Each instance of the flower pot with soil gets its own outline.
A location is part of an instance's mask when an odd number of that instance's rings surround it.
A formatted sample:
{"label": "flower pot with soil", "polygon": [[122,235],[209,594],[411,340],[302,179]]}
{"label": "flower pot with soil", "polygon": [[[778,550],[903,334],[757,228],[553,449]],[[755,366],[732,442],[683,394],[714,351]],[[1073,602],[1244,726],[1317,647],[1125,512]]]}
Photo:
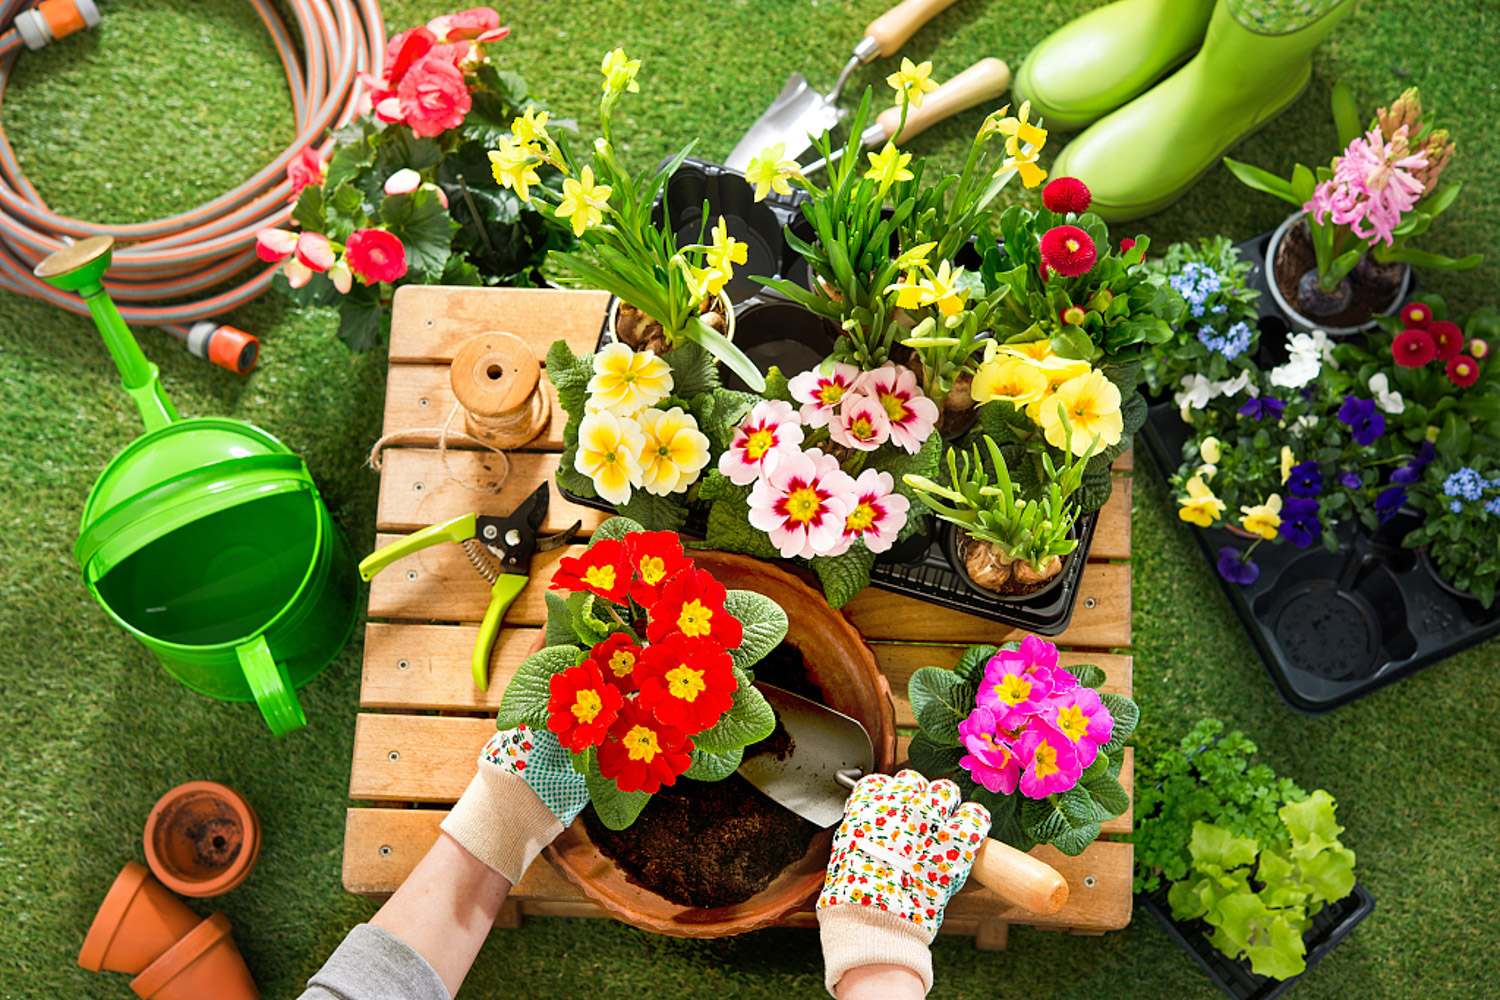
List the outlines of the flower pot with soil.
{"label": "flower pot with soil", "polygon": [[200,918],[154,879],[145,867],[135,862],[127,862],[107,893],[90,927],[78,957],[79,966],[91,971],[107,970],[135,975],[140,972],[170,948],[200,922]]}
{"label": "flower pot with soil", "polygon": [[[1014,557],[1006,551],[1006,547],[993,541],[977,538],[965,529],[955,528],[948,536],[949,560],[969,586],[989,596],[1003,600],[1021,600],[1044,596],[1062,584],[1065,556],[1051,555],[1038,566],[1027,560]],[[1076,542],[1076,528],[1070,540]]]}
{"label": "flower pot with soil", "polygon": [[159,799],[145,823],[144,842],[148,863],[153,873],[171,890],[186,896],[203,898],[220,895],[234,889],[245,880],[258,859],[261,844],[259,819],[250,804],[238,793],[215,782],[199,781],[177,786]]}
{"label": "flower pot with soil", "polygon": [[1274,301],[1291,328],[1304,331],[1319,329],[1333,336],[1345,336],[1374,327],[1376,316],[1393,314],[1408,295],[1412,277],[1409,265],[1402,263],[1383,265],[1372,264],[1367,256],[1330,292],[1324,293],[1319,284],[1317,259],[1306,217],[1294,212],[1274,231],[1267,248],[1267,259],[1270,263],[1267,286]]}
{"label": "flower pot with soil", "polygon": [[230,924],[223,914],[216,913],[200,923],[132,980],[131,987],[143,1000],[259,1000],[260,994],[231,935]]}

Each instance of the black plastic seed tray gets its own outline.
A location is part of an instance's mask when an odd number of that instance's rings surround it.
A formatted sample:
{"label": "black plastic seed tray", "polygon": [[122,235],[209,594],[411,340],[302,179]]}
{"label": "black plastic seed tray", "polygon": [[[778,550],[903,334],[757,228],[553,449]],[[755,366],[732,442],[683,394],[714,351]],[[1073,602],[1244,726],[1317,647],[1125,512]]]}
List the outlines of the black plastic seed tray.
{"label": "black plastic seed tray", "polygon": [[[1285,994],[1307,973],[1281,981],[1254,974],[1247,960],[1235,960],[1224,955],[1209,943],[1210,927],[1200,919],[1178,923],[1172,919],[1167,887],[1163,886],[1153,893],[1138,896],[1137,901],[1157,919],[1177,943],[1190,953],[1198,964],[1222,992],[1233,1000],[1273,1000]],[[1352,893],[1344,899],[1327,905],[1312,918],[1312,926],[1304,935],[1308,971],[1375,909],[1375,899],[1364,887],[1356,883]]]}

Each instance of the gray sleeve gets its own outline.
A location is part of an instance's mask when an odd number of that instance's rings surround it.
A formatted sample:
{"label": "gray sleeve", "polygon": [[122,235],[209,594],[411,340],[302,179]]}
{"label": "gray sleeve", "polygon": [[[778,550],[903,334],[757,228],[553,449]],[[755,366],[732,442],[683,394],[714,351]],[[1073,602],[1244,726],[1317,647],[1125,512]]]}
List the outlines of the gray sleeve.
{"label": "gray sleeve", "polygon": [[298,1000],[450,1000],[450,996],[438,975],[424,959],[402,940],[384,929],[367,924],[359,924],[353,928],[324,965],[308,982],[308,989]]}

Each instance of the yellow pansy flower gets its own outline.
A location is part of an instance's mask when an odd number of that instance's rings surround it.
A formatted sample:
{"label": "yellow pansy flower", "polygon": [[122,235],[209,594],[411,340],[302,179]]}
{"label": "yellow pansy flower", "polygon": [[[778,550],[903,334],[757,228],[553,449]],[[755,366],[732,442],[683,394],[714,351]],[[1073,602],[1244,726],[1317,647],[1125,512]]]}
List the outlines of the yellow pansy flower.
{"label": "yellow pansy flower", "polygon": [[602,410],[586,414],[580,423],[575,468],[582,474],[589,476],[600,496],[609,502],[618,505],[628,503],[633,488],[641,486],[641,470],[638,457],[644,448],[644,436],[634,420]]}
{"label": "yellow pansy flower", "polygon": [[593,358],[594,374],[587,385],[588,397],[586,407],[588,411],[608,411],[620,416],[632,416],[643,408],[653,406],[670,394],[674,384],[671,368],[651,350],[635,351],[623,343],[613,343],[596,352]]}
{"label": "yellow pansy flower", "polygon": [[535,167],[536,158],[534,150],[509,135],[499,137],[498,149],[488,152],[492,173],[497,183],[513,190],[522,201],[530,201],[530,185],[540,183]]}
{"label": "yellow pansy flower", "polygon": [[667,410],[645,409],[636,416],[644,441],[639,460],[642,488],[653,495],[662,496],[682,492],[694,483],[710,459],[709,440],[699,429],[695,418],[677,406]]}
{"label": "yellow pansy flower", "polygon": [[788,195],[792,193],[788,178],[799,173],[799,164],[795,161],[784,157],[786,143],[782,142],[766,148],[748,164],[745,170],[746,180],[755,186],[754,201],[762,201],[772,189],[779,194]]}
{"label": "yellow pansy flower", "polygon": [[1017,358],[1002,358],[980,365],[972,381],[972,396],[976,403],[983,403],[995,399],[1011,402],[1018,409],[1039,401],[1048,393],[1049,387],[1046,377],[1036,366]]}
{"label": "yellow pansy flower", "polygon": [[1277,494],[1271,494],[1263,504],[1252,506],[1242,506],[1241,525],[1245,530],[1268,540],[1274,540],[1277,536],[1281,521],[1280,511],[1282,506],[1282,498]]}
{"label": "yellow pansy flower", "polygon": [[714,241],[705,254],[708,265],[723,272],[726,277],[732,277],[732,264],[744,265],[749,257],[747,245],[736,240],[727,233],[727,221],[721,215],[712,233]]}
{"label": "yellow pansy flower", "polygon": [[1284,445],[1281,450],[1280,458],[1281,481],[1284,485],[1289,478],[1292,468],[1296,464],[1296,460],[1289,446]]}
{"label": "yellow pansy flower", "polygon": [[1204,439],[1199,446],[1199,453],[1204,462],[1215,466],[1222,458],[1222,444],[1217,437],[1211,436]]}
{"label": "yellow pansy flower", "polygon": [[575,236],[581,236],[588,227],[602,222],[604,209],[613,190],[607,185],[595,185],[592,167],[584,166],[579,179],[568,178],[563,181],[563,198],[556,210],[557,216],[570,218]]}
{"label": "yellow pansy flower", "polygon": [[[1044,431],[1046,439],[1053,447],[1070,449],[1074,455],[1085,456],[1092,451],[1096,436],[1100,446],[1112,446],[1120,441],[1123,429],[1120,392],[1117,386],[1096,369],[1061,384],[1040,409],[1039,422]],[[1065,440],[1064,414],[1071,429],[1071,440]]]}
{"label": "yellow pansy flower", "polygon": [[865,178],[879,180],[882,195],[894,182],[910,180],[915,176],[906,168],[913,154],[900,152],[892,141],[887,141],[881,152],[867,154],[871,168],[864,174]]}
{"label": "yellow pansy flower", "polygon": [[909,58],[903,57],[900,69],[886,78],[888,84],[898,93],[898,106],[903,102],[909,102],[913,108],[921,108],[924,93],[937,90],[937,84],[930,79],[932,67],[930,60],[915,65]]}
{"label": "yellow pansy flower", "polygon": [[522,116],[516,117],[512,123],[511,130],[515,137],[523,143],[535,143],[544,145],[548,143],[550,139],[545,127],[549,117],[547,112],[538,113],[534,107],[528,107]]}
{"label": "yellow pansy flower", "polygon": [[1179,499],[1179,517],[1184,521],[1203,527],[1209,527],[1222,515],[1225,505],[1199,477],[1195,476],[1186,483],[1188,497]]}
{"label": "yellow pansy flower", "polygon": [[606,54],[601,64],[601,73],[605,76],[604,91],[607,95],[612,92],[627,91],[633,93],[639,93],[639,85],[634,81],[641,65],[641,60],[628,60],[622,48],[617,48]]}

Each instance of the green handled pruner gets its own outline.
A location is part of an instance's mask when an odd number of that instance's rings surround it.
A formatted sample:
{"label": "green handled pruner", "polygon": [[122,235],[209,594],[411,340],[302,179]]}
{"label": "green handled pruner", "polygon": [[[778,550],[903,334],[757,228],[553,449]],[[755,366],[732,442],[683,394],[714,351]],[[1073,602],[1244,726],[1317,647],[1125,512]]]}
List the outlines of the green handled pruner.
{"label": "green handled pruner", "polygon": [[528,581],[531,557],[538,551],[545,551],[566,544],[581,527],[581,521],[559,534],[539,537],[537,533],[546,518],[550,498],[549,485],[543,482],[515,511],[503,518],[470,513],[418,531],[370,554],[358,565],[361,578],[366,581],[398,559],[444,541],[460,544],[476,570],[492,584],[490,601],[480,626],[471,663],[474,682],[480,690],[487,690],[489,658],[505,613]]}

